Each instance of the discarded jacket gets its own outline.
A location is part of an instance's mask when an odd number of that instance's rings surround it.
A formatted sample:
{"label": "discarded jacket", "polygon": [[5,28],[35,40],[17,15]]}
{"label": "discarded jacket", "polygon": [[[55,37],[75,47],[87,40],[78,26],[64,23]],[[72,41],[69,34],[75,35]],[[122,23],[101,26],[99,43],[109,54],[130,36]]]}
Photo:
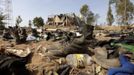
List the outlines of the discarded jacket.
{"label": "discarded jacket", "polygon": [[[95,56],[94,54],[93,59],[97,64],[106,69],[108,69],[112,67],[119,67],[120,66],[119,59],[117,57],[111,58],[107,58],[108,56],[107,57],[108,54],[106,49],[104,48],[96,48],[95,51]],[[112,64],[115,63],[117,64]]]}
{"label": "discarded jacket", "polygon": [[108,70],[108,75],[134,75],[134,64],[130,63],[128,60],[128,58],[123,55],[120,55],[119,60],[120,58],[120,62],[122,66],[119,68],[112,68]]}
{"label": "discarded jacket", "polygon": [[116,44],[113,43],[114,46],[119,46],[126,49],[127,51],[134,52],[134,45],[131,45],[123,43],[114,43]]}
{"label": "discarded jacket", "polygon": [[25,59],[22,58],[12,57],[5,55],[0,55],[0,75],[28,75],[28,69],[27,71],[25,65],[26,63]]}
{"label": "discarded jacket", "polygon": [[13,36],[9,33],[4,33],[3,36],[3,38],[7,40],[12,39],[13,39]]}
{"label": "discarded jacket", "polygon": [[66,65],[63,65],[59,66],[58,70],[57,71],[58,75],[69,75],[71,68],[71,66],[64,64]]}
{"label": "discarded jacket", "polygon": [[84,32],[82,32],[83,36],[79,38],[75,38],[71,43],[64,48],[62,52],[60,51],[54,52],[56,53],[53,52],[52,54],[55,56],[65,57],[70,54],[84,54],[93,55],[93,52],[89,51],[91,50],[88,50],[89,43],[90,45],[93,41],[92,42],[93,38],[93,29],[94,27],[90,25],[85,25],[82,31]]}

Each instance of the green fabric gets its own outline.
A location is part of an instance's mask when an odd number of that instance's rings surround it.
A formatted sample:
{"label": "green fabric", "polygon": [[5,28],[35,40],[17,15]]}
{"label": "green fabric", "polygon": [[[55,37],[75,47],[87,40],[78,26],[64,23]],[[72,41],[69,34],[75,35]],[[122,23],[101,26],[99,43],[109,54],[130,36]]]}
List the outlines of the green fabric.
{"label": "green fabric", "polygon": [[134,52],[134,45],[131,45],[123,43],[117,43],[113,45],[118,46],[119,46],[124,48],[129,51]]}

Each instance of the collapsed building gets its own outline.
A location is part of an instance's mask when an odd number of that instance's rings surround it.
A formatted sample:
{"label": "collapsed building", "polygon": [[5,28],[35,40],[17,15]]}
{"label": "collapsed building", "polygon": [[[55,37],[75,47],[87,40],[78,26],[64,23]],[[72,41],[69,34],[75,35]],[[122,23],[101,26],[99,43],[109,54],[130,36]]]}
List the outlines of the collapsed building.
{"label": "collapsed building", "polygon": [[75,21],[74,14],[59,14],[61,15],[57,15],[49,16],[47,21],[46,24],[49,25],[63,26],[71,26],[75,25]]}

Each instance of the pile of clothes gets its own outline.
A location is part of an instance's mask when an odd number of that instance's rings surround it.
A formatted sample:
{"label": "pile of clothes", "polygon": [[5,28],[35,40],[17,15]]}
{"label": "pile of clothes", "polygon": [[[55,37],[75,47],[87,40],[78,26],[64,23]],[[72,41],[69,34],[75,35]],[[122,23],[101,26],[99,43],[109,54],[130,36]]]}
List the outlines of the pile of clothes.
{"label": "pile of clothes", "polygon": [[3,75],[29,75],[29,71],[27,70],[25,64],[26,66],[26,62],[27,63],[25,58],[21,58],[16,56],[11,56],[3,54],[0,54],[0,74]]}

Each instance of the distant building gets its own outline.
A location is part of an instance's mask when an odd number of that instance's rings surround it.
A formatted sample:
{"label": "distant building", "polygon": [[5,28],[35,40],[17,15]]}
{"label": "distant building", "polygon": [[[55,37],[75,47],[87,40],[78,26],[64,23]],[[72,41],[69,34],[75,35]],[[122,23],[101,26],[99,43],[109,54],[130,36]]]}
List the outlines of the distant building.
{"label": "distant building", "polygon": [[46,24],[49,25],[63,26],[70,26],[75,25],[75,19],[73,14],[61,14],[59,15],[49,16],[47,21]]}

